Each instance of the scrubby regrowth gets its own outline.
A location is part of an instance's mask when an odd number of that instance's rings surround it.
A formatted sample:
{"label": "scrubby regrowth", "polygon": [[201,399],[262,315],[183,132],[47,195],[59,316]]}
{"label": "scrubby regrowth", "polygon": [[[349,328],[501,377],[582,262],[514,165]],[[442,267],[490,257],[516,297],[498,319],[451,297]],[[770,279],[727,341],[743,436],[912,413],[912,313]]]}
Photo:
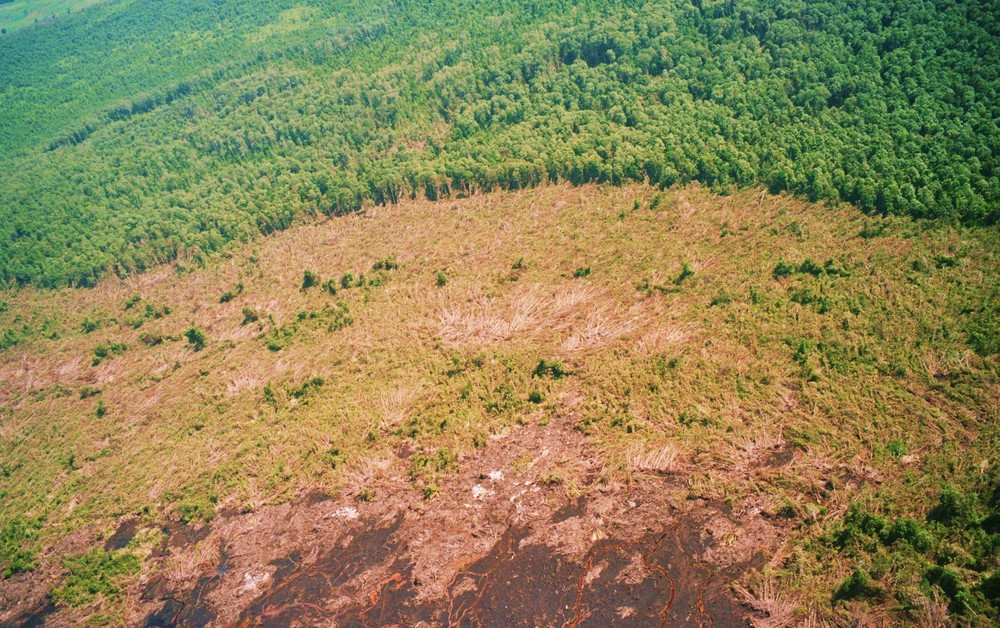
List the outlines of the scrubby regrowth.
{"label": "scrubby regrowth", "polygon": [[[298,226],[191,271],[165,266],[129,280],[106,280],[90,291],[21,291],[4,294],[0,328],[17,330],[20,341],[0,352],[0,622],[44,611],[49,593],[64,624],[92,620],[136,624],[174,612],[162,595],[224,623],[282,606],[286,569],[320,570],[332,596],[296,610],[311,621],[375,621],[366,609],[375,603],[385,622],[443,621],[469,603],[468,586],[483,594],[468,613],[483,612],[500,592],[478,574],[491,569],[562,573],[569,589],[552,588],[553,607],[508,611],[524,623],[571,622],[587,613],[615,622],[601,602],[648,588],[652,605],[620,611],[670,623],[701,604],[718,624],[726,617],[798,622],[868,619],[988,624],[999,610],[1000,489],[998,483],[997,233],[989,230],[864,215],[849,207],[827,207],[755,191],[722,197],[701,188],[550,186],[441,202],[406,200],[400,206]],[[359,573],[343,573],[314,546],[318,519],[324,547],[358,547]],[[144,311],[144,302],[175,312],[134,327],[123,314]],[[305,267],[328,288],[303,290]],[[123,526],[132,531],[127,543],[110,534]],[[673,611],[656,593],[674,590]],[[218,297],[241,284],[237,299]]]}

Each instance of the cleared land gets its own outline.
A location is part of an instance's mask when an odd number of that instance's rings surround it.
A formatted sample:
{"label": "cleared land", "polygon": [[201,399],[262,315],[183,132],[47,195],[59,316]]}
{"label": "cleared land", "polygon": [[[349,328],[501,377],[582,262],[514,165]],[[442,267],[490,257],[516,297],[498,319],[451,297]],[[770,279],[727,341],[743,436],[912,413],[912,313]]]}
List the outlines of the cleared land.
{"label": "cleared land", "polygon": [[0,26],[8,32],[31,26],[48,24],[89,7],[107,1],[105,0],[11,0],[0,4]]}
{"label": "cleared land", "polygon": [[[0,622],[42,611],[69,624],[88,616],[110,622],[278,617],[285,611],[315,620],[356,618],[370,623],[515,618],[526,622],[687,621],[741,614],[761,621],[865,618],[990,622],[990,591],[996,579],[998,421],[997,231],[865,216],[852,208],[819,206],[755,191],[720,197],[700,188],[549,186],[434,203],[419,200],[298,226],[200,266],[182,261],[130,279],[104,281],[92,290],[10,292],[3,303],[0,325],[19,339],[0,354],[0,522],[4,522],[0,567],[19,572],[0,582]],[[498,586],[492,578],[544,572],[556,565],[562,583]],[[561,594],[553,608],[510,606],[540,586]],[[367,557],[351,572],[337,566],[354,552]],[[286,606],[305,594],[309,608]]]}

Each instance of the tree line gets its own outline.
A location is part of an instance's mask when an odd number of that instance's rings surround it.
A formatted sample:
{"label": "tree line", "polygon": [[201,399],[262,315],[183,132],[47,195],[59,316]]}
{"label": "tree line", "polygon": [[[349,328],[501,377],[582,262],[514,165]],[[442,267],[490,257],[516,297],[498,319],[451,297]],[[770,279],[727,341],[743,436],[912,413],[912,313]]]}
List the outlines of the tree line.
{"label": "tree line", "polygon": [[[178,8],[114,2],[43,28],[13,34],[0,41],[0,61],[12,70],[0,78],[0,213],[0,281],[9,285],[88,286],[110,271],[123,275],[180,258],[199,258],[235,242],[287,227],[303,216],[357,211],[365,202],[390,203],[420,195],[431,199],[564,181],[575,184],[644,181],[663,187],[697,181],[720,191],[757,185],[818,200],[849,202],[867,211],[991,225],[1000,207],[998,43],[988,1],[936,2],[704,0],[656,2],[472,1],[318,4],[298,10],[286,1],[194,1]],[[62,64],[85,76],[108,76],[111,85],[78,85],[56,70]],[[147,60],[161,56],[164,69],[146,73]]]}

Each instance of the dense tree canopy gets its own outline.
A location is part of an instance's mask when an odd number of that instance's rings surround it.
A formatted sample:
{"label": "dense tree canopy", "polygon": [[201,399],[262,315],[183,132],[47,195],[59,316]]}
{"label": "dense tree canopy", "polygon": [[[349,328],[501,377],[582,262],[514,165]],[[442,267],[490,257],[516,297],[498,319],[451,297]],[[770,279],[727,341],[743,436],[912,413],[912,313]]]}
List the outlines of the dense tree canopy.
{"label": "dense tree canopy", "polygon": [[432,198],[565,180],[575,183],[642,181],[667,186],[694,180],[721,190],[757,185],[819,199],[850,202],[867,211],[993,224],[1000,213],[999,47],[995,1],[671,0],[663,2],[480,1],[303,3],[290,0],[198,0],[176,3],[115,1],[45,26],[0,37],[0,279],[5,284],[90,285],[110,269],[122,275],[181,257],[198,257],[236,241],[287,227],[300,216],[353,211],[369,200],[380,204],[419,194]]}

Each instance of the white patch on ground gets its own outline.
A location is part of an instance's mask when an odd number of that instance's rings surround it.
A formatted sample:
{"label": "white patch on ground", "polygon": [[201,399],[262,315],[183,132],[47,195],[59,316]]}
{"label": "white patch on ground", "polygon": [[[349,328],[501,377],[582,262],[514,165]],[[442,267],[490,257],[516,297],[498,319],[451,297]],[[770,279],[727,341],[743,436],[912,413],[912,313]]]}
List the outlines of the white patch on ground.
{"label": "white patch on ground", "polygon": [[597,579],[603,571],[606,565],[603,561],[601,564],[595,565],[587,572],[584,578],[584,582],[589,585]]}
{"label": "white patch on ground", "polygon": [[354,520],[358,519],[359,515],[358,511],[354,507],[348,506],[347,506],[336,509],[330,516],[337,519],[346,520]]}
{"label": "white patch on ground", "polygon": [[630,617],[636,613],[635,608],[627,606],[621,606],[616,609],[618,614],[621,619],[626,619]]}
{"label": "white patch on ground", "polygon": [[634,586],[644,581],[649,576],[649,570],[646,568],[641,554],[636,553],[632,557],[629,564],[624,569],[620,571],[616,578],[616,582],[624,582],[625,584]]}
{"label": "white patch on ground", "polygon": [[478,500],[482,500],[486,496],[492,492],[487,489],[480,484],[476,484],[472,489],[472,493],[474,498]]}
{"label": "white patch on ground", "polygon": [[503,472],[499,470],[496,470],[489,473],[489,479],[494,482],[502,481],[504,478]]}
{"label": "white patch on ground", "polygon": [[254,574],[250,572],[245,572],[243,580],[243,584],[238,591],[239,595],[256,592],[260,586],[271,579],[271,575],[266,572]]}

